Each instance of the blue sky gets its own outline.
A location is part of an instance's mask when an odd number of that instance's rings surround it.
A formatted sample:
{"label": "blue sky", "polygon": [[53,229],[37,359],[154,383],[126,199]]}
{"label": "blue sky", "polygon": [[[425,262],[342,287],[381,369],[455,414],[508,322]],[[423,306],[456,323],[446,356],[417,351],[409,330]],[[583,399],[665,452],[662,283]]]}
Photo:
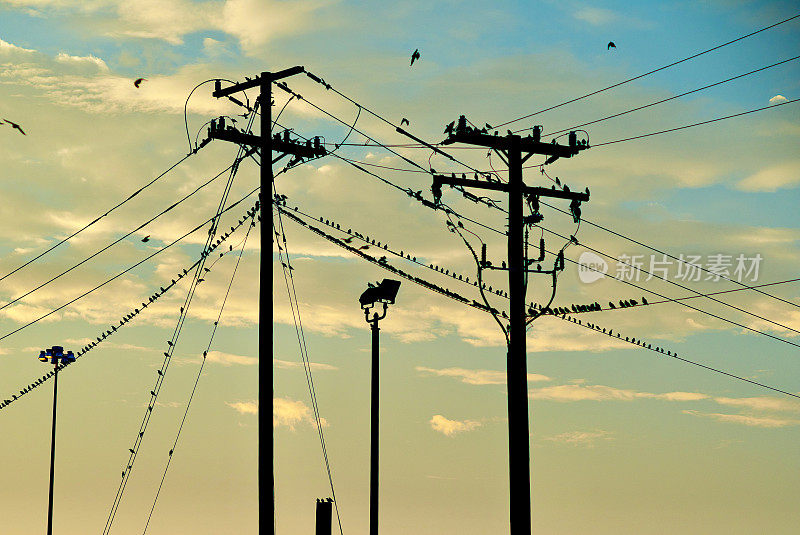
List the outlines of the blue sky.
{"label": "blue sky", "polygon": [[[191,88],[209,78],[237,79],[300,64],[355,101],[432,143],[444,139],[443,127],[463,113],[476,124],[499,124],[627,79],[796,15],[796,3],[786,1],[620,2],[394,2],[246,0],[90,0],[0,0],[0,118],[19,122],[27,136],[1,125],[0,277],[103,213],[187,154],[183,108]],[[797,399],[657,354],[555,318],[537,319],[528,336],[534,534],[793,533],[800,519],[796,507],[800,405]],[[673,255],[761,255],[758,284],[794,280],[800,258],[797,208],[800,192],[799,107],[790,105],[686,130],[591,149],[547,166],[547,174],[591,195],[570,261],[593,248],[609,254],[609,274],[616,274],[618,256],[640,255],[647,269],[653,251],[587,224],[594,222]],[[403,280],[398,299],[381,325],[381,529],[382,533],[507,533],[508,483],[504,340],[492,317]],[[251,233],[148,530],[152,533],[255,533],[257,526],[258,365],[257,298],[260,227]],[[102,529],[188,287],[185,279],[60,376],[55,526],[64,535]],[[369,331],[356,300],[369,282],[393,275],[282,216],[343,529],[348,535],[368,532]],[[47,345],[81,349],[195,261],[203,247],[204,229],[103,288],[41,322],[6,335],[152,253],[211,216],[223,191],[221,179],[88,263],[0,312],[0,400],[46,373],[35,355]],[[671,303],[577,316],[694,361],[800,395],[798,285],[793,281],[764,288],[787,303],[745,290],[716,297],[779,325],[703,298],[685,302],[744,327]],[[475,279],[475,263],[459,238],[445,227],[445,218],[334,156],[300,164],[276,178],[276,190],[335,238],[345,237],[318,217],[361,232],[432,265]],[[277,526],[280,533],[311,533],[315,499],[330,495],[278,251],[273,240],[273,343]],[[245,226],[220,247],[225,251],[196,294],[114,524],[114,532],[143,529],[236,261]],[[509,125],[555,131],[659,100],[796,56],[800,23],[798,19],[606,92]],[[351,142],[337,156],[407,171],[369,167],[385,179],[429,196],[431,176],[409,166],[399,155],[441,172],[463,172],[462,167],[424,149],[376,147],[350,125],[382,143],[405,144],[408,138],[301,74],[287,81],[306,101],[291,100],[278,121],[299,135]],[[85,233],[0,282],[0,307],[129,232],[231,164],[237,147],[215,141]],[[9,533],[33,533],[45,529],[51,381],[1,409],[0,517]],[[730,83],[586,127],[594,144],[686,125],[800,96],[800,59]],[[668,277],[692,290],[643,276],[635,289],[608,277],[587,285],[570,263],[560,278],[555,305],[680,297],[738,288],[724,281],[678,279],[674,262]],[[212,118],[243,113],[234,103],[214,100],[206,83],[187,102],[190,137]],[[391,265],[479,301],[475,287],[388,254]],[[472,220],[502,230],[504,215],[445,191],[445,202]],[[239,199],[258,185],[258,165],[246,159],[233,183],[230,199]],[[464,220],[499,264],[505,249],[502,237]],[[447,149],[478,170],[503,166],[484,151]],[[577,231],[571,218],[543,208],[545,228],[567,236]],[[546,302],[549,283],[532,275],[527,301]],[[234,225],[254,198],[222,218],[222,229]],[[528,185],[552,184],[533,167],[523,177]],[[486,275],[493,288],[507,288],[501,273]],[[560,249],[563,240],[545,232],[548,250]],[[343,120],[345,126],[315,109],[309,101]],[[276,106],[283,107],[288,95],[276,89]],[[408,66],[415,48],[422,58]],[[508,302],[490,295],[494,307]]]}

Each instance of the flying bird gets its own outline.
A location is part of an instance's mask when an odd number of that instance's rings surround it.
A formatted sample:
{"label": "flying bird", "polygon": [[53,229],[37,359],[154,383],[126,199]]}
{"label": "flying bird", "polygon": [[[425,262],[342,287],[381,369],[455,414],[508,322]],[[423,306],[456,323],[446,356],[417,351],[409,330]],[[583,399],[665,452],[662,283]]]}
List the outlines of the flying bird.
{"label": "flying bird", "polygon": [[4,121],[8,124],[12,126],[12,128],[19,130],[22,135],[26,135],[26,134],[19,124],[13,122],[9,120],[4,118]]}
{"label": "flying bird", "polygon": [[616,46],[613,41],[611,42],[609,42],[607,46],[607,50],[610,50],[612,48],[616,48]]}
{"label": "flying bird", "polygon": [[150,235],[148,235],[144,237],[141,241],[145,243],[149,241],[150,239]]}
{"label": "flying bird", "polygon": [[406,125],[410,125],[409,119],[403,118],[401,120],[401,127],[404,123]]}
{"label": "flying bird", "polygon": [[420,54],[418,49],[414,49],[416,50],[412,53],[410,66],[413,66],[414,61],[420,59]]}
{"label": "flying bird", "polygon": [[139,78],[134,81],[134,86],[137,88],[141,87],[140,86],[143,81],[147,81],[147,79],[143,78]]}

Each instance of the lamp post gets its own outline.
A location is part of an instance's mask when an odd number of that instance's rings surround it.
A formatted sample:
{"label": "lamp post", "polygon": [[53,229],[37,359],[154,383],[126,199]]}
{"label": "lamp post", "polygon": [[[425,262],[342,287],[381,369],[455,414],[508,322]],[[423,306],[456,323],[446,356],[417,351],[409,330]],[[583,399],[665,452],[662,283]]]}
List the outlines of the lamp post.
{"label": "lamp post", "polygon": [[58,372],[60,368],[67,364],[75,361],[75,357],[72,351],[64,352],[63,346],[53,346],[52,348],[40,351],[39,360],[46,363],[49,362],[54,365],[54,388],[53,407],[52,428],[50,473],[49,494],[47,535],[52,535],[53,502],[54,490],[54,473],[55,451],[56,421],[57,393],[57,382]]}
{"label": "lamp post", "polygon": [[[386,316],[388,304],[394,304],[400,285],[400,281],[385,279],[376,286],[370,283],[367,290],[363,292],[359,299],[361,307],[364,311],[366,321],[370,324],[372,333],[371,393],[370,446],[370,462],[369,535],[378,535],[378,470],[379,420],[379,329],[378,322]],[[382,313],[372,312],[378,302],[382,305]]]}

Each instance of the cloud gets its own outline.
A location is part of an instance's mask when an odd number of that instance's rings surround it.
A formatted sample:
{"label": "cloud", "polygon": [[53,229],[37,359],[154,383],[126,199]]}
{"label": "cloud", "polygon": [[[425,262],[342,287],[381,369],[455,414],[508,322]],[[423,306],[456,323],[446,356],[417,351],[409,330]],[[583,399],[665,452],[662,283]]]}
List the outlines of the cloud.
{"label": "cloud", "polygon": [[243,402],[225,402],[228,406],[232,408],[241,414],[258,414],[258,401],[245,401]]}
{"label": "cloud", "polygon": [[93,55],[83,56],[75,56],[69,55],[63,52],[59,52],[55,57],[56,61],[64,63],[69,63],[77,65],[86,65],[90,66],[95,70],[108,71],[109,69],[105,61]]}
{"label": "cloud", "polygon": [[714,401],[723,405],[747,408],[747,409],[761,411],[779,411],[800,412],[800,402],[782,398],[763,396],[765,397],[736,398],[722,397],[715,397]]}
{"label": "cloud", "polygon": [[[293,431],[295,430],[295,424],[303,423],[307,423],[312,426],[316,427],[316,423],[311,409],[302,401],[294,401],[288,398],[273,398],[273,426],[278,427],[282,425],[286,426]],[[320,421],[323,428],[328,425],[325,419],[321,417]]]}
{"label": "cloud", "polygon": [[778,94],[769,99],[770,104],[776,104],[780,103],[785,102],[788,100],[785,96]]}
{"label": "cloud", "polygon": [[472,420],[467,420],[461,421],[448,419],[441,415],[438,414],[433,416],[429,422],[433,430],[440,432],[447,436],[452,436],[458,433],[471,431],[481,426],[480,422]]}
{"label": "cloud", "polygon": [[706,413],[694,410],[683,410],[682,413],[689,414],[696,416],[714,419],[721,422],[738,424],[755,427],[772,428],[777,428],[800,425],[800,420],[795,420],[766,417],[760,417],[738,414]]}
{"label": "cloud", "polygon": [[595,26],[605,25],[614,21],[619,17],[612,11],[607,9],[591,7],[585,7],[580,9],[579,9],[574,13],[574,17],[579,20],[581,20]]}
{"label": "cloud", "polygon": [[544,440],[577,446],[583,446],[589,448],[593,448],[598,440],[613,440],[610,432],[602,430],[596,431],[575,431],[567,432],[544,438]]}
{"label": "cloud", "polygon": [[[302,368],[304,364],[300,362],[286,361],[277,359],[273,359],[273,363],[276,368],[283,369],[287,369]],[[310,366],[312,370],[339,370],[336,366],[331,365],[322,363],[317,363],[311,362]]]}
{"label": "cloud", "polygon": [[254,365],[258,363],[258,358],[254,357],[226,353],[218,351],[210,351],[207,356],[207,361],[223,365],[223,366],[240,365]]}
{"label": "cloud", "polygon": [[708,395],[700,393],[688,392],[670,392],[659,394],[617,388],[601,385],[573,384],[565,384],[534,389],[530,391],[531,398],[537,401],[543,400],[563,402],[586,401],[606,401],[610,400],[623,401],[631,401],[639,399],[658,399],[672,401],[694,401],[708,399]]}
{"label": "cloud", "polygon": [[736,186],[738,189],[746,191],[763,191],[772,192],[778,189],[792,187],[800,183],[800,160],[793,160],[769,166],[762,169],[738,182]]}
{"label": "cloud", "polygon": [[[502,371],[475,369],[467,369],[455,367],[439,369],[418,366],[414,368],[420,372],[431,374],[440,377],[451,377],[460,379],[464,383],[474,385],[493,385],[497,384],[506,385],[506,372]],[[538,374],[528,373],[528,381],[550,381],[551,378]]]}

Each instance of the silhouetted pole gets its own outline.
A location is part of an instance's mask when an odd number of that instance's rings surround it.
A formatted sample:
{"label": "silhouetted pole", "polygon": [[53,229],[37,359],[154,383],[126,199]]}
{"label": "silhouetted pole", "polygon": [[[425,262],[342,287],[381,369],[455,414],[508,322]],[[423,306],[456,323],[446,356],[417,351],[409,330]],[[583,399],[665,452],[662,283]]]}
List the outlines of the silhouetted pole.
{"label": "silhouetted pole", "polygon": [[[269,472],[271,502],[267,519],[269,521],[270,533],[275,533],[274,439],[272,419],[274,393],[271,330],[267,332],[266,319],[270,317],[270,330],[272,317],[272,297],[269,305],[266,304],[265,291],[269,287],[271,297],[273,293],[272,280],[272,262],[267,263],[263,257],[264,251],[271,250],[272,245],[267,240],[268,233],[261,222],[260,235],[259,284],[260,291],[259,298],[259,409],[258,413],[259,437],[259,510],[264,511],[264,472]],[[274,178],[272,166],[272,137],[271,133],[272,119],[272,80],[268,72],[262,72],[260,77],[261,131],[260,148],[261,154],[260,177],[260,190],[259,197],[261,201],[272,195],[272,182]],[[265,399],[265,384],[270,384],[270,395],[268,400]],[[269,355],[269,363],[263,360]],[[266,348],[268,339],[270,348]],[[267,409],[267,418],[263,415]]]}
{"label": "silhouetted pole", "polygon": [[[379,517],[379,330],[379,321],[386,317],[388,304],[393,304],[401,283],[397,280],[385,279],[377,285],[370,284],[358,299],[365,314],[365,319],[371,326],[372,351],[371,372],[371,389],[370,446],[370,479],[369,502],[369,535],[378,535]],[[382,311],[380,315],[375,311],[370,318],[370,313],[378,303],[382,304]]]}
{"label": "silhouetted pole", "polygon": [[507,150],[509,170],[508,196],[509,206],[508,248],[508,268],[510,305],[509,314],[509,343],[507,361],[508,412],[510,509],[510,532],[514,535],[530,533],[531,519],[530,463],[526,352],[525,298],[526,291],[524,277],[523,196],[523,189],[520,136],[509,136]]}
{"label": "silhouetted pole", "polygon": [[370,495],[369,514],[370,522],[369,535],[378,535],[379,463],[379,335],[378,314],[374,313],[371,323],[372,345],[371,388],[371,412],[370,429],[371,433],[370,448]]}
{"label": "silhouetted pole", "polygon": [[54,507],[54,473],[56,433],[57,397],[57,388],[58,372],[62,364],[75,361],[75,357],[72,351],[64,352],[62,346],[54,346],[51,348],[40,351],[39,358],[40,362],[51,362],[54,366],[54,387],[51,438],[50,472],[49,485],[48,514],[47,535],[52,535],[53,505]]}
{"label": "silhouetted pole", "polygon": [[54,471],[55,455],[56,433],[57,396],[57,386],[59,363],[54,364],[54,384],[53,407],[52,423],[51,442],[50,469],[48,516],[47,535],[52,535],[53,506],[54,498]]}
{"label": "silhouetted pole", "polygon": [[[442,144],[446,145],[458,142],[488,147],[507,159],[510,179],[507,184],[497,181],[472,179],[434,175],[432,189],[435,205],[441,202],[442,184],[506,192],[508,196],[508,267],[498,268],[482,260],[481,269],[507,269],[509,280],[509,318],[507,363],[509,461],[509,515],[511,535],[525,535],[531,532],[530,442],[528,411],[526,348],[525,278],[526,272],[551,274],[555,278],[555,272],[563,268],[563,256],[560,269],[555,265],[552,271],[531,271],[526,264],[525,251],[523,205],[524,197],[528,196],[538,206],[538,197],[552,197],[573,200],[573,207],[589,199],[589,192],[583,193],[527,186],[523,182],[522,164],[535,153],[551,156],[545,163],[551,163],[561,157],[569,158],[588,147],[588,143],[579,145],[575,132],[569,133],[569,146],[541,142],[539,126],[534,128],[532,134],[523,138],[510,132],[507,136],[490,135],[486,131],[469,127],[465,117],[461,116],[453,131],[455,122],[448,127],[450,135]],[[426,144],[398,127],[398,132]],[[439,149],[428,145],[434,152]],[[542,241],[542,260],[544,253],[544,246]]]}
{"label": "silhouetted pole", "polygon": [[[283,140],[272,138],[272,82],[304,72],[303,66],[295,66],[276,72],[262,72],[258,78],[223,88],[217,79],[213,96],[217,98],[226,97],[240,105],[244,104],[229,95],[251,88],[260,87],[261,126],[259,136],[239,131],[234,127],[224,127],[224,121],[221,117],[218,123],[212,119],[208,133],[210,139],[220,139],[260,149],[261,154],[259,203],[272,196],[273,171],[272,165],[286,154],[291,154],[299,158],[321,156],[328,153],[320,144],[319,138],[315,138],[313,146],[310,141],[302,144],[290,139],[287,134]],[[268,515],[260,520],[260,526],[271,525],[270,534],[275,532],[274,431],[271,419],[274,393],[272,356],[272,333],[265,319],[272,319],[272,300],[268,305],[264,296],[267,289],[272,293],[272,264],[263,260],[264,251],[271,247],[262,223],[260,242],[262,256],[259,260],[259,327],[258,331],[259,363],[259,413],[258,417],[259,433],[258,476],[259,511],[268,511]],[[265,503],[265,480],[264,473],[269,471],[271,504],[268,508]],[[276,159],[271,158],[273,151],[283,152],[282,156]],[[265,399],[267,390],[271,393],[269,399]]]}

